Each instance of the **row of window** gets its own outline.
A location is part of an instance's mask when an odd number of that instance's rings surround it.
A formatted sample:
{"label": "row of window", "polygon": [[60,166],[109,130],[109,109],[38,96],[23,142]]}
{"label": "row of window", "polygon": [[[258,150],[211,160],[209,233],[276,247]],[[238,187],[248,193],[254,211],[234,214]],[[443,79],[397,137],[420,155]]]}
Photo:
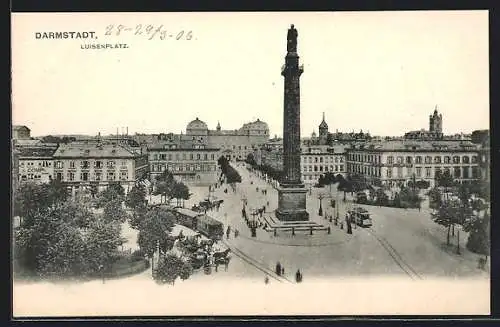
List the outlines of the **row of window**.
{"label": "row of window", "polygon": [[171,171],[204,171],[208,172],[212,171],[216,171],[216,165],[210,164],[171,164],[165,165],[167,164],[152,164],[151,167],[151,172],[161,172],[166,170]]}
{"label": "row of window", "polygon": [[331,172],[336,171],[334,172],[344,171],[344,165],[334,165],[326,166],[328,165],[322,166],[313,165],[315,166],[310,165],[312,166],[303,166],[302,169],[303,172],[313,172],[311,171],[318,172],[328,172],[330,171]]}
{"label": "row of window", "polygon": [[[37,180],[42,178],[42,175],[34,174],[29,174],[25,175],[21,175],[21,181],[25,181],[29,179],[29,180],[33,180],[33,179]],[[50,174],[49,176],[49,180],[51,178]]]}
{"label": "row of window", "polygon": [[[64,168],[66,163],[67,163],[69,168],[76,168],[77,165],[75,161],[63,162],[65,161],[56,161],[55,164],[55,168]],[[91,161],[86,160],[82,160],[81,162],[80,160],[80,168],[85,169],[90,169],[91,167]],[[97,168],[97,169],[105,167],[104,166],[104,161],[97,160],[93,162],[93,168]],[[106,162],[106,167],[109,168],[114,168],[116,164],[116,160],[109,160],[107,161]],[[122,159],[120,163],[122,167],[127,165],[128,161]]]}
{"label": "row of window", "polygon": [[[477,156],[433,156],[405,156],[407,157],[401,156],[387,156],[387,164],[412,164],[414,163],[419,164],[423,163],[428,164],[434,163],[437,164],[446,163],[444,164],[455,163],[462,163],[466,164],[473,163],[477,163],[478,159]],[[350,161],[362,162],[366,162],[381,163],[382,161],[380,155],[364,154],[358,154],[352,153],[347,155]]]}
{"label": "row of window", "polygon": [[[452,156],[454,157],[448,156],[436,156],[432,157],[430,156],[426,156],[422,158],[422,156],[415,156],[415,164],[421,164],[424,158],[424,163],[429,164],[433,163],[438,164],[444,163],[447,164],[453,163],[456,164],[464,163],[462,164],[477,163],[477,156],[471,156],[473,157],[465,156]],[[404,158],[401,156],[396,156],[396,163],[401,164],[405,163],[408,164],[413,164],[413,156],[407,156]],[[387,156],[387,164],[394,164],[394,156]]]}
{"label": "row of window", "polygon": [[[92,174],[85,172],[80,173],[79,178],[80,181],[102,181],[105,175],[107,181],[124,180],[128,180],[129,174],[128,176],[128,171],[124,170],[119,173],[120,174],[115,174],[115,172],[108,172],[107,174],[103,174],[98,172]],[[76,181],[77,174],[73,172],[68,172],[65,176],[62,172],[56,173],[56,178],[61,181]]]}
{"label": "row of window", "polygon": [[[480,172],[478,167],[474,166],[472,167],[447,167],[443,169],[439,168],[435,168],[435,175],[445,172],[452,174],[454,178],[462,178],[466,179],[471,178],[480,178]],[[432,167],[415,167],[415,177],[421,177],[432,178]],[[403,178],[403,167],[397,167],[396,175],[393,174],[393,168],[388,168],[386,174],[389,179],[395,176],[399,178]],[[407,177],[411,177],[413,174],[413,170],[409,169],[407,171]]]}
{"label": "row of window", "polygon": [[323,157],[313,156],[315,157],[309,156],[302,156],[302,161],[305,163],[324,163],[322,162],[327,163],[327,162],[334,163],[332,162],[339,163],[343,163],[344,161],[344,157],[342,156],[335,156]]}
{"label": "row of window", "polygon": [[205,154],[197,153],[196,155],[192,153],[188,155],[187,153],[176,153],[175,155],[171,153],[159,153],[161,154],[153,153],[155,154],[151,154],[151,160],[165,160],[171,161],[175,159],[176,161],[185,160],[210,160],[215,160],[215,154],[210,154],[210,155],[206,153]]}
{"label": "row of window", "polygon": [[[42,167],[50,167],[52,166],[52,162],[50,161],[37,161],[36,164],[32,161],[30,161],[26,162],[26,164],[27,167],[35,167],[33,166]],[[19,165],[20,167],[24,167],[25,166],[25,162],[20,160]]]}

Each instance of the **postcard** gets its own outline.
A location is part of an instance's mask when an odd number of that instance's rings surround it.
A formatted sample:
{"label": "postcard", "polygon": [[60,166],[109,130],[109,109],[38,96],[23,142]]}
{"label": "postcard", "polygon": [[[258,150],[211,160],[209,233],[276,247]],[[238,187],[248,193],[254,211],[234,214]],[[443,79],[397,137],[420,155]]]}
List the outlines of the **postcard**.
{"label": "postcard", "polygon": [[165,316],[255,316],[464,315],[490,314],[490,188],[488,11],[395,11],[375,12],[12,13],[12,221],[13,317]]}

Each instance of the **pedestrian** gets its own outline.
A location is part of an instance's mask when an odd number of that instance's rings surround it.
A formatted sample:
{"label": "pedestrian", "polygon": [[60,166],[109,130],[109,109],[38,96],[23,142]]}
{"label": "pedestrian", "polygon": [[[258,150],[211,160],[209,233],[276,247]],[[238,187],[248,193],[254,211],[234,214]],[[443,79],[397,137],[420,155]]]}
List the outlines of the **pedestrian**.
{"label": "pedestrian", "polygon": [[265,284],[268,284],[269,282],[269,278],[266,274],[265,281],[264,279]]}
{"label": "pedestrian", "polygon": [[282,266],[281,270],[281,274],[283,277],[285,273],[285,269],[284,266]]}
{"label": "pedestrian", "polygon": [[301,282],[301,274],[300,270],[297,270],[295,277],[296,282],[299,283]]}
{"label": "pedestrian", "polygon": [[275,271],[278,276],[282,275],[281,274],[281,266],[280,262],[277,262]]}

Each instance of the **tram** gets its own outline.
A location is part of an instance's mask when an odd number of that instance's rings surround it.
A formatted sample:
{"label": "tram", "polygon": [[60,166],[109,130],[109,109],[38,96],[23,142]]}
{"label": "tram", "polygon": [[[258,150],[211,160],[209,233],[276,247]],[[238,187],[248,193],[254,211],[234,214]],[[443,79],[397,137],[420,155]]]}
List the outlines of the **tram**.
{"label": "tram", "polygon": [[359,207],[354,207],[348,211],[349,217],[355,224],[361,227],[368,227],[372,226],[372,220],[369,213],[366,209]]}

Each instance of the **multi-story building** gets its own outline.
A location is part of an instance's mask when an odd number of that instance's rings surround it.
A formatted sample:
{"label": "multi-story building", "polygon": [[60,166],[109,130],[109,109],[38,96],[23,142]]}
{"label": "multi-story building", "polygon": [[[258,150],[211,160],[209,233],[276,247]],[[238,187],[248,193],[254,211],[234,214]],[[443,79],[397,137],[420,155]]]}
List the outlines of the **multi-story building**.
{"label": "multi-story building", "polygon": [[[320,176],[329,172],[336,175],[340,174],[345,176],[347,167],[345,160],[345,147],[341,145],[301,145],[301,172],[302,182],[306,184],[316,184]],[[269,166],[277,170],[282,170],[283,166],[283,149],[282,140],[276,139],[269,142],[253,153],[254,159],[257,165]]]}
{"label": "multi-story building", "polygon": [[18,169],[18,178],[19,182],[31,181],[37,183],[47,183],[54,178],[53,155],[57,149],[57,145],[41,145],[39,146],[21,147],[17,147]]}
{"label": "multi-story building", "polygon": [[481,148],[479,152],[479,162],[480,172],[481,178],[483,181],[490,182],[490,143],[489,138],[486,138],[481,145]]}
{"label": "multi-story building", "polygon": [[166,170],[172,173],[176,179],[189,185],[198,186],[207,186],[216,183],[219,172],[219,168],[217,163],[220,156],[219,149],[205,147],[205,145],[197,144],[191,144],[191,146],[182,146],[177,142],[165,142],[162,144],[157,144],[148,148],[148,155],[151,180],[155,181],[156,177]]}
{"label": "multi-story building", "polygon": [[18,140],[29,139],[31,138],[30,132],[31,132],[29,128],[27,126],[21,125],[14,125],[12,129],[12,139]]}
{"label": "multi-story building", "polygon": [[18,189],[19,185],[19,150],[12,148],[12,152],[11,150],[12,155],[11,160],[12,158],[12,169],[11,171],[12,183],[11,187],[13,195]]}
{"label": "multi-story building", "polygon": [[53,163],[54,177],[66,184],[73,189],[84,188],[95,186],[99,192],[112,182],[119,182],[124,188],[126,193],[130,190],[138,180],[146,176],[148,169],[147,156],[132,151],[123,146],[115,144],[103,144],[92,142],[87,143],[72,143],[65,145],[60,145],[53,157]]}
{"label": "multi-story building", "polygon": [[301,170],[303,182],[307,184],[316,184],[320,176],[326,173],[333,173],[335,176],[340,174],[345,177],[347,168],[345,160],[345,153],[346,155],[345,147],[341,145],[332,146],[324,145],[319,145],[315,146],[303,146],[301,156]]}
{"label": "multi-story building", "polygon": [[431,186],[435,185],[436,173],[448,171],[459,183],[467,183],[480,177],[478,154],[479,147],[469,142],[441,141],[430,142],[426,141],[407,141],[391,141],[363,144],[354,144],[347,150],[347,172],[363,175],[368,183],[391,186],[405,185],[414,178],[418,180],[424,180],[429,182]]}
{"label": "multi-story building", "polygon": [[221,153],[229,160],[234,161],[242,161],[246,159],[248,155],[261,145],[266,143],[269,139],[269,129],[267,124],[257,119],[256,121],[244,124],[240,129],[234,130],[222,130],[219,122],[215,130],[209,130],[206,123],[196,118],[187,125],[186,130],[186,134],[182,136],[181,140],[193,142],[204,145],[208,148],[216,149],[220,149]]}

